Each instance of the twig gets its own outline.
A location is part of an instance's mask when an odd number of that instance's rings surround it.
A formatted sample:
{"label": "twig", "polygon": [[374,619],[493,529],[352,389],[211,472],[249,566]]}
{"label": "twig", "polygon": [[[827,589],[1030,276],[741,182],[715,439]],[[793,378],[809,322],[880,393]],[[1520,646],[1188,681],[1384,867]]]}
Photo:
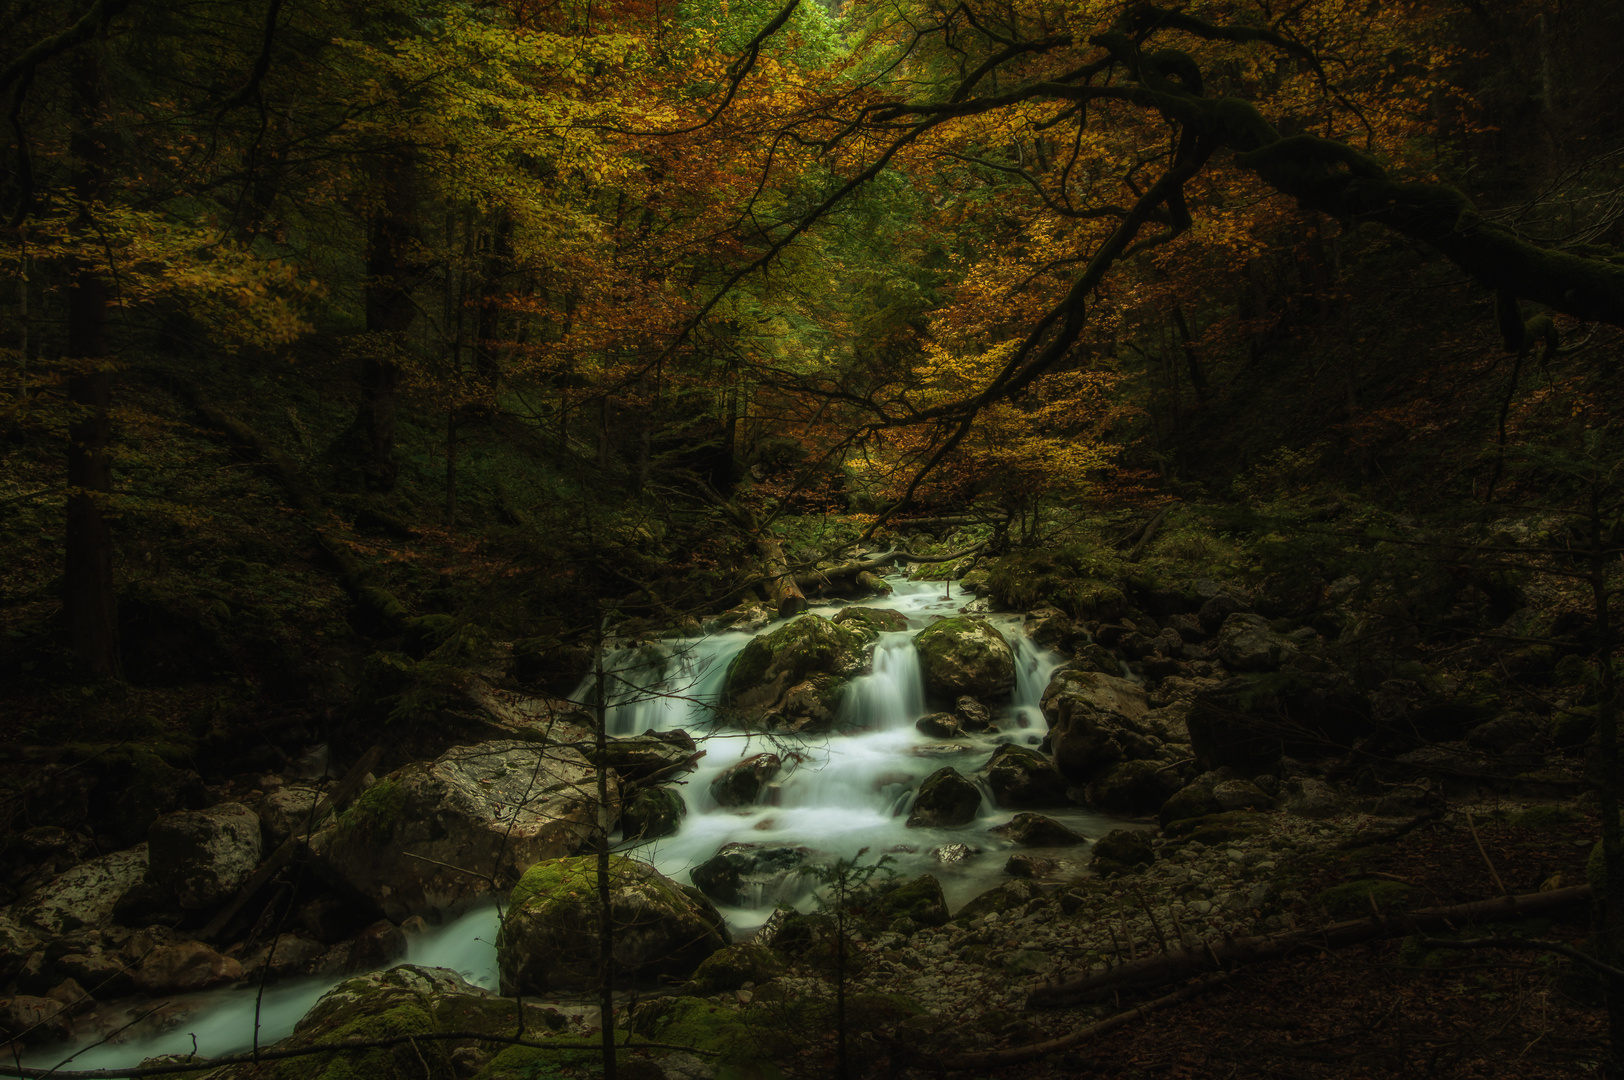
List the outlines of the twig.
{"label": "twig", "polygon": [[1511,896],[1482,843],[1478,833],[1471,813],[1467,812],[1465,816],[1470,831],[1476,845],[1489,870],[1490,874],[1502,896]]}

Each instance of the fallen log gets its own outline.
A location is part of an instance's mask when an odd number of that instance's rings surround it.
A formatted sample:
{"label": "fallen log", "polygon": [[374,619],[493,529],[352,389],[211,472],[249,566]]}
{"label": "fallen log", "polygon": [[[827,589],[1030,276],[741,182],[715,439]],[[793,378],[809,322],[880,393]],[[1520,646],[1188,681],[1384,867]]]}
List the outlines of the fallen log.
{"label": "fallen log", "polygon": [[764,586],[780,618],[790,618],[806,610],[809,604],[796,576],[789,571],[781,542],[767,534],[762,533],[757,535],[757,546],[761,553],[764,573]]}
{"label": "fallen log", "polygon": [[1055,1039],[996,1050],[941,1056],[934,1063],[948,1070],[990,1068],[1032,1061],[1074,1046],[1096,1036],[1105,1034],[1153,1012],[1190,999],[1227,982],[1228,974],[1219,974],[1199,980],[1168,994]]}
{"label": "fallen log", "polygon": [[967,548],[945,555],[928,556],[916,555],[897,549],[866,559],[854,560],[833,568],[796,575],[795,580],[804,589],[817,589],[834,581],[854,577],[863,572],[872,572],[888,568],[892,562],[906,562],[918,564],[929,564],[953,561],[978,553],[987,546],[985,541]]}
{"label": "fallen log", "polygon": [[1278,959],[1298,949],[1337,949],[1385,938],[1452,929],[1458,924],[1532,916],[1589,899],[1593,889],[1587,884],[1544,892],[1507,896],[1447,907],[1425,909],[1393,916],[1376,915],[1324,926],[1203,944],[1200,949],[1148,957],[1064,983],[1039,987],[1029,995],[1025,1006],[1030,1009],[1059,1008],[1107,991],[1153,989],[1200,974]]}

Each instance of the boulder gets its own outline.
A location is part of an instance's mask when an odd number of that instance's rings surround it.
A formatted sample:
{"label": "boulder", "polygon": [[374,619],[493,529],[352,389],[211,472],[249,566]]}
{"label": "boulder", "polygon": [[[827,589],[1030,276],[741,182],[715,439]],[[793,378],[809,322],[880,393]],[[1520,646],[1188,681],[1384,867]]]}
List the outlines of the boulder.
{"label": "boulder", "polygon": [[1042,697],[1042,711],[1049,724],[1051,752],[1061,773],[1074,783],[1087,783],[1111,766],[1124,761],[1155,760],[1163,744],[1146,721],[1150,708],[1143,685],[1116,676],[1063,668],[1055,673]]}
{"label": "boulder", "polygon": [[1219,593],[1204,602],[1197,615],[1197,619],[1201,627],[1208,633],[1216,633],[1231,614],[1248,611],[1248,605],[1231,594]]}
{"label": "boulder", "polygon": [[[432,761],[412,764],[370,786],[335,823],[313,837],[313,865],[334,887],[371,903],[393,922],[418,914],[434,920],[456,913],[490,891],[489,875],[499,890],[517,881],[526,866],[574,853],[596,833],[599,812],[595,769],[574,749],[522,741],[496,741],[454,748]],[[611,774],[608,786],[610,821],[619,817],[619,784]]]}
{"label": "boulder", "polygon": [[1053,819],[1034,813],[1019,813],[1009,822],[991,830],[1021,847],[1051,847],[1074,846],[1086,844],[1086,838]]}
{"label": "boulder", "polygon": [[1295,778],[1284,783],[1278,802],[1279,808],[1292,815],[1310,818],[1327,818],[1341,813],[1347,808],[1345,799],[1330,785],[1321,780],[1310,778]]}
{"label": "boulder", "polygon": [[948,923],[949,913],[944,891],[938,879],[932,874],[923,874],[916,878],[882,886],[875,904],[881,918],[896,920],[906,918],[918,926],[939,927]]}
{"label": "boulder", "polygon": [[982,703],[972,696],[964,695],[958,698],[955,704],[954,714],[963,730],[967,732],[976,733],[996,730],[996,725],[992,720],[990,710]]}
{"label": "boulder", "polygon": [[732,660],[726,673],[722,701],[729,715],[744,726],[762,726],[786,732],[825,731],[834,725],[842,692],[851,678],[864,672],[866,635],[818,615],[806,614],[771,632],[752,638]]}
{"label": "boulder", "polygon": [[0,914],[0,986],[10,983],[22,969],[29,956],[41,947],[42,942],[39,935],[31,932],[8,915]]}
{"label": "boulder", "polygon": [[727,845],[716,855],[690,870],[690,878],[696,888],[717,903],[733,907],[758,907],[775,905],[781,899],[790,899],[788,894],[805,890],[786,887],[799,873],[813,853],[808,847],[766,846],[733,843]]}
{"label": "boulder", "polygon": [[1298,652],[1297,644],[1271,629],[1268,620],[1259,615],[1237,612],[1228,616],[1219,629],[1210,648],[1231,669],[1237,671],[1274,671]]}
{"label": "boulder", "polygon": [[1272,804],[1272,799],[1253,782],[1245,779],[1228,779],[1212,784],[1212,796],[1222,811],[1229,811],[1251,809],[1268,809]]}
{"label": "boulder", "polygon": [[1159,814],[1159,820],[1164,829],[1174,822],[1221,812],[1222,808],[1215,798],[1211,787],[1204,784],[1194,783],[1184,787],[1164,803]]}
{"label": "boulder", "polygon": [[1312,673],[1292,670],[1272,674],[1239,676],[1196,691],[1186,720],[1192,749],[1202,770],[1228,765],[1247,776],[1276,770],[1284,754],[1307,758],[1327,752],[1331,748],[1351,745],[1356,739],[1372,733],[1370,701],[1347,677],[1336,672]]}
{"label": "boulder", "polygon": [[408,945],[407,936],[399,927],[387,920],[378,920],[365,928],[356,936],[349,949],[345,965],[346,972],[358,973],[382,969],[406,956]]}
{"label": "boulder", "polygon": [[313,821],[311,817],[323,793],[315,787],[302,784],[291,784],[266,793],[253,807],[260,819],[266,847],[274,849],[293,835],[313,834],[333,821],[335,816],[330,812],[320,821]]}
{"label": "boulder", "polygon": [[[601,925],[596,857],[546,860],[530,868],[513,891],[497,945],[503,994],[543,993],[555,990],[595,988],[599,982],[599,933]],[[724,922],[710,901],[696,889],[685,888],[660,874],[652,865],[618,855],[610,860],[610,909],[613,926],[614,982],[619,988],[645,983],[658,977],[689,978],[704,959],[731,942]]]}
{"label": "boulder", "polygon": [[928,737],[940,739],[953,739],[961,737],[965,733],[961,723],[952,713],[936,712],[922,717],[915,722],[916,729]]}
{"label": "boulder", "polygon": [[757,801],[762,790],[780,771],[782,763],[778,754],[766,752],[750,756],[723,771],[709,785],[710,794],[720,806],[728,807],[747,806]]}
{"label": "boulder", "polygon": [[309,973],[318,960],[329,950],[326,944],[306,934],[298,932],[288,932],[277,935],[274,941],[244,955],[241,962],[246,975],[251,978],[269,977],[273,979]]}
{"label": "boulder", "polygon": [[679,829],[688,809],[681,795],[673,788],[665,786],[637,788],[625,803],[621,816],[621,829],[626,840],[647,840],[674,835]]}
{"label": "boulder", "polygon": [[785,960],[770,948],[754,943],[738,943],[723,948],[713,953],[700,964],[693,975],[692,986],[699,993],[708,995],[740,990],[748,983],[764,983],[782,973],[786,967]]}
{"label": "boulder", "polygon": [[856,631],[871,641],[883,632],[903,631],[908,629],[907,615],[893,609],[862,607],[848,607],[836,614],[832,621],[846,629]]}
{"label": "boulder", "polygon": [[997,748],[982,768],[996,805],[1011,808],[1042,808],[1068,805],[1070,801],[1066,793],[1066,782],[1056,767],[1043,755],[1024,747],[1008,744]]}
{"label": "boulder", "polygon": [[141,844],[134,848],[89,860],[66,871],[33,892],[28,898],[11,909],[11,915],[24,931],[40,933],[48,937],[59,937],[78,929],[92,929],[105,925],[112,919],[119,900],[128,891],[141,882],[148,865],[147,844]]}
{"label": "boulder", "polygon": [[927,776],[921,784],[906,823],[908,827],[950,827],[968,824],[976,818],[979,812],[982,796],[976,785],[949,766],[939,769]]}
{"label": "boulder", "polygon": [[1112,831],[1095,842],[1093,849],[1092,869],[1101,876],[1130,873],[1154,863],[1155,855],[1149,831],[1120,829]]}
{"label": "boulder", "polygon": [[600,761],[595,746],[585,747],[585,757],[595,765],[607,763],[625,783],[643,783],[657,779],[665,779],[692,768],[697,750],[696,742],[686,731],[678,729],[667,731],[650,731],[640,735],[608,739],[604,756]]}
{"label": "boulder", "polygon": [[204,810],[169,813],[154,821],[148,832],[149,862],[145,879],[188,911],[210,908],[230,898],[252,875],[264,852],[260,817],[246,806],[238,803],[223,803]]}
{"label": "boulder", "polygon": [[1112,813],[1135,816],[1155,813],[1183,784],[1179,771],[1158,761],[1127,761],[1109,767],[1086,786],[1085,792],[1088,803],[1096,808]]}
{"label": "boulder", "polygon": [[0,1040],[24,1039],[24,1045],[39,1045],[64,1041],[72,1037],[73,1031],[70,1011],[63,1003],[48,997],[19,994],[0,999]]}
{"label": "boulder", "polygon": [[1010,856],[1005,864],[1004,872],[1012,878],[1040,879],[1054,873],[1059,864],[1054,860],[1041,858],[1026,854],[1018,853]]}
{"label": "boulder", "polygon": [[954,921],[962,923],[994,913],[1002,913],[1029,903],[1042,896],[1041,890],[1030,880],[1016,879],[1001,884],[978,895],[966,903],[954,916]]}
{"label": "boulder", "polygon": [[153,949],[141,963],[134,976],[135,985],[142,991],[150,994],[181,993],[205,989],[239,980],[245,975],[241,964],[235,959],[223,956],[207,945],[198,941],[180,941]]}
{"label": "boulder", "polygon": [[994,700],[1007,696],[1015,686],[1014,654],[1002,634],[985,620],[961,616],[939,621],[922,631],[915,639],[924,675],[927,697],[943,702],[953,701],[962,695]]}

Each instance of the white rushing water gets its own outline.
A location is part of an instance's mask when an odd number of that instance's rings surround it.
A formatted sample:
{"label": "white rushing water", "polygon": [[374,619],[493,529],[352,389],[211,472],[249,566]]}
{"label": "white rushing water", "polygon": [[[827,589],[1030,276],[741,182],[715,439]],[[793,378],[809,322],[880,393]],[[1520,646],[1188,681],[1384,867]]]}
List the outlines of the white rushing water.
{"label": "white rushing water", "polygon": [[[923,777],[947,764],[971,775],[1002,741],[1036,745],[1045,730],[1038,701],[1061,657],[1030,643],[1017,617],[993,618],[1015,650],[1017,683],[1008,708],[995,715],[1001,731],[946,744],[919,733],[914,724],[926,711],[922,671],[912,637],[938,617],[956,614],[966,597],[944,595],[943,583],[893,580],[894,595],[861,602],[859,606],[892,609],[907,617],[908,630],[883,633],[875,645],[872,672],[851,682],[840,707],[839,727],[854,734],[766,739],[723,729],[713,723],[728,664],[753,635],[737,632],[614,650],[604,660],[614,677],[608,728],[616,735],[683,728],[700,741],[705,754],[681,787],[689,810],[678,834],[634,849],[673,879],[688,884],[691,871],[727,845],[803,849],[811,863],[887,857],[890,870],[905,878],[929,871],[941,880],[952,908],[999,882],[1010,845],[987,830],[1013,817],[984,798],[978,820],[958,828],[910,829],[905,824],[914,792]],[[90,1048],[61,1067],[76,1070],[126,1066],[151,1055],[195,1052],[209,1056],[247,1049],[253,1043],[257,990],[240,986],[222,992],[174,997],[161,1034],[132,1030],[128,1039]],[[496,910],[487,905],[412,940],[406,963],[455,969],[476,985],[496,989]],[[257,1004],[260,1046],[285,1037],[308,1009],[338,980],[311,978],[269,986]],[[755,806],[721,808],[708,792],[712,779],[745,757],[767,750],[781,754],[785,767]],[[746,894],[748,905],[720,908],[736,932],[747,932],[763,922],[777,902],[809,907],[814,878],[792,874]],[[1046,812],[1084,835],[1099,835],[1118,823],[1087,810]],[[50,1068],[71,1052],[59,1050],[25,1057],[25,1065]],[[954,844],[970,849],[945,862],[938,851]]]}

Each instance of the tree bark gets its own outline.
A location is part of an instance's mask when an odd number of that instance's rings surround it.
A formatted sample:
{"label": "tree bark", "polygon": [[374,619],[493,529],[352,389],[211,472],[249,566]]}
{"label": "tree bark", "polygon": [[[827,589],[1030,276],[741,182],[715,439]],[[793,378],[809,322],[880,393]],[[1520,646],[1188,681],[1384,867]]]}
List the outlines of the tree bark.
{"label": "tree bark", "polygon": [[806,610],[808,606],[807,598],[800,586],[798,577],[789,571],[781,542],[762,533],[757,539],[758,548],[761,552],[765,579],[765,587],[780,617],[789,618]]}
{"label": "tree bark", "polygon": [[369,220],[364,301],[367,333],[372,338],[362,357],[362,397],[358,421],[367,439],[370,456],[367,478],[369,486],[384,492],[393,490],[398,474],[395,452],[395,427],[400,370],[397,359],[417,313],[410,294],[417,233],[415,217],[416,164],[410,151],[403,150],[385,156],[375,167],[375,180],[382,185],[381,202]]}
{"label": "tree bark", "polygon": [[[104,499],[111,490],[111,463],[108,450],[111,437],[110,406],[113,375],[109,361],[108,322],[111,291],[105,275],[92,261],[80,256],[70,261],[67,303],[68,326],[66,348],[73,370],[66,389],[73,413],[68,429],[64,588],[63,602],[70,648],[85,671],[100,678],[120,675],[112,538]],[[102,76],[99,52],[93,43],[79,51],[73,80],[77,118],[69,149],[75,160],[73,186],[80,208],[74,231],[83,234],[91,230],[95,205],[107,197],[107,149],[96,123],[102,107]]]}

